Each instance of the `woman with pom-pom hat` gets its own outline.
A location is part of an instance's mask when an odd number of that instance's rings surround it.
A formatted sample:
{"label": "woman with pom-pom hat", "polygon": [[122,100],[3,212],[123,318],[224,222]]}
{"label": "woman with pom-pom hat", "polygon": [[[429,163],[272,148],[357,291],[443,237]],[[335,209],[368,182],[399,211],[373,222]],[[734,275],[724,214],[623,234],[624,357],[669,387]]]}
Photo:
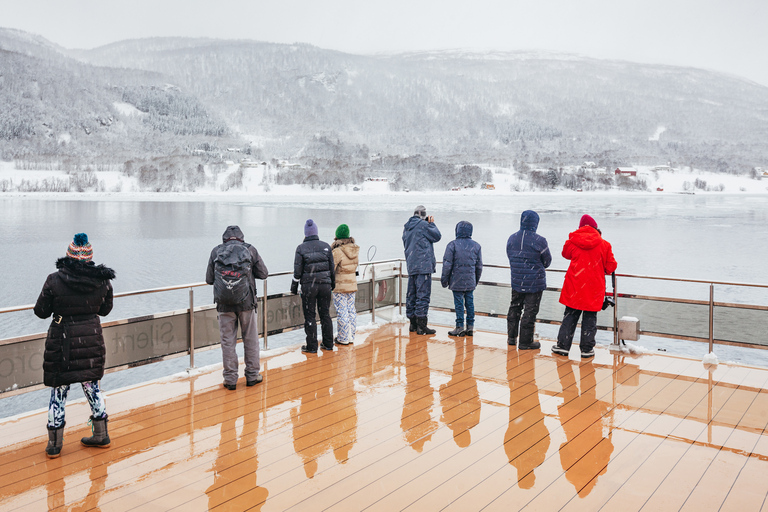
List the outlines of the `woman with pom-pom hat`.
{"label": "woman with pom-pom hat", "polygon": [[104,448],[110,446],[104,397],[99,387],[99,380],[103,377],[106,352],[99,316],[105,316],[111,311],[113,304],[113,291],[110,280],[115,278],[115,272],[106,266],[93,264],[93,250],[86,233],[77,233],[67,249],[66,256],[57,260],[56,265],[57,271],[48,276],[34,308],[34,313],[42,319],[54,316],[46,338],[43,365],[45,385],[52,388],[49,406],[48,421],[49,441],[45,451],[49,458],[57,458],[61,453],[65,420],[65,406],[70,385],[74,383],[81,383],[92,412],[91,419],[94,436],[81,438],[82,445]]}

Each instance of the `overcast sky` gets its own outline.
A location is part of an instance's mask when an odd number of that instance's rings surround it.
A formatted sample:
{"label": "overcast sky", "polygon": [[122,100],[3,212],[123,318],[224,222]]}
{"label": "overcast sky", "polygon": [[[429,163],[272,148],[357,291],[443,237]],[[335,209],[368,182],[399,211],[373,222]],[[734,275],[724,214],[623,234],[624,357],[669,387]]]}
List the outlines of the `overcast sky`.
{"label": "overcast sky", "polygon": [[367,0],[130,0],[0,0],[0,26],[20,29],[40,35],[66,48],[91,48],[126,39],[159,36],[178,36],[247,39],[284,43],[305,42],[324,48],[359,54],[461,48],[483,50],[545,50],[574,53],[593,57],[698,67],[738,75],[768,86],[768,0]]}

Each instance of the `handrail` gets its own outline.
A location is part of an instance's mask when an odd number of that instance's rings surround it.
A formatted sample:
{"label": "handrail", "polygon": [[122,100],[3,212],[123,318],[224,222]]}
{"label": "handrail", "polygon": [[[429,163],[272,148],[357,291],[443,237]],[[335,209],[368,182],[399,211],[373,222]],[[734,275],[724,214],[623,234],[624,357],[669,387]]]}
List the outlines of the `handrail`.
{"label": "handrail", "polygon": [[[622,274],[616,273],[616,277],[670,281],[688,283],[709,284],[729,286],[739,286],[759,288],[768,288],[768,284],[721,281],[671,277],[661,276],[653,276],[629,274]],[[114,295],[115,298],[133,296],[207,286],[207,283],[201,282],[146,289],[118,293]],[[15,306],[0,308],[0,314],[29,310],[34,309],[34,304]],[[404,258],[389,259],[359,263],[359,265],[374,265],[398,262],[405,262]],[[509,265],[488,264],[484,263],[483,268],[510,269]],[[270,273],[268,277],[276,277],[292,275],[293,271],[282,271],[274,273]],[[568,270],[558,269],[546,269],[547,272],[564,273]],[[443,261],[436,261],[442,265]]]}
{"label": "handrail", "polygon": [[[729,339],[714,339],[714,313],[715,307],[731,305],[714,301],[714,285],[749,287],[767,289],[768,285],[756,283],[747,283],[625,274],[616,274],[617,277],[668,281],[686,283],[709,284],[709,300],[694,300],[644,296],[629,294],[618,294],[615,284],[613,288],[614,296],[662,301],[668,301],[709,306],[709,335],[707,339],[698,334],[683,336],[672,331],[665,333],[650,330],[644,333],[649,335],[709,342],[711,352],[714,343],[762,348],[768,347],[759,343]],[[376,265],[392,265],[383,269],[388,277],[384,279],[398,278],[398,294],[391,305],[398,306],[398,310],[402,315],[403,297],[403,280],[408,274],[404,268],[405,258],[393,258],[360,263],[360,267],[371,267],[370,278],[361,271],[362,282],[370,283],[371,289],[370,294],[371,314],[374,321],[378,313],[375,294],[376,283],[382,279],[376,269]],[[192,289],[207,286],[203,281],[190,283],[116,293],[113,297],[118,298],[189,289],[188,308],[176,311],[175,315],[186,313],[188,328],[187,352],[190,358],[190,367],[194,367],[195,349],[194,337],[195,323],[194,312],[201,309],[195,305]],[[263,281],[263,297],[259,297],[259,305],[264,307],[262,316],[264,349],[268,348],[267,341],[269,334],[266,310],[268,299],[284,297],[289,294],[282,292],[269,296],[267,292],[268,278],[291,276],[293,271],[282,271],[269,274]],[[34,304],[0,308],[0,314],[24,311],[34,309]],[[492,281],[482,281],[478,284],[501,287],[510,287],[509,281],[504,282]],[[613,323],[614,343],[618,342],[617,311],[614,307]],[[27,341],[29,335],[3,340],[2,345]],[[757,310],[768,311],[768,306],[744,305],[732,305],[734,307],[750,307]],[[509,265],[485,264],[484,268],[503,269],[509,270]],[[137,317],[132,319],[114,321],[118,323],[137,321],[146,317]],[[179,356],[180,352],[161,356],[159,360]],[[272,332],[275,333],[293,330],[296,326],[292,326],[288,329],[282,328]],[[437,311],[454,311],[449,308],[433,306]],[[566,273],[561,269],[546,269],[551,273]],[[504,317],[492,311],[484,316]],[[544,323],[560,323],[551,319],[540,320]],[[136,363],[135,361],[119,368],[127,368]],[[7,391],[0,394],[15,393],[17,391]],[[159,359],[154,357],[146,361],[154,361]],[[547,289],[553,291],[560,291],[556,288]],[[207,350],[207,345],[198,349]]]}

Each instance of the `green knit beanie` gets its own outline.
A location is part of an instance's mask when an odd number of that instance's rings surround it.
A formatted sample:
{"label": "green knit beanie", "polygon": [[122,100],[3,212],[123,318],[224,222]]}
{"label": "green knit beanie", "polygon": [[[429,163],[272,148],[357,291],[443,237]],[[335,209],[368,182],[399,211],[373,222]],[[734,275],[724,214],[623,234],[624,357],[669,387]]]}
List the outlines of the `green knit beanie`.
{"label": "green knit beanie", "polygon": [[346,224],[343,224],[339,225],[335,233],[335,238],[338,239],[344,239],[349,238],[350,233],[349,228]]}

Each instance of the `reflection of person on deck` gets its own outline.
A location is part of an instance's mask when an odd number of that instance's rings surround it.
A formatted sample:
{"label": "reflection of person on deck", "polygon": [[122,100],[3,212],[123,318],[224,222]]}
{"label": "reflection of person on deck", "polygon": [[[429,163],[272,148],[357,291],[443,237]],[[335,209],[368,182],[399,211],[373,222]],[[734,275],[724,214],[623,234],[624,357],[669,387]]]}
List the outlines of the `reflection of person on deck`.
{"label": "reflection of person on deck", "polygon": [[437,422],[432,419],[432,410],[434,402],[434,391],[430,384],[430,371],[427,350],[427,342],[425,338],[419,337],[411,337],[408,341],[405,353],[405,371],[406,379],[404,404],[401,419],[401,427],[406,441],[417,453],[422,451],[425,443],[429,440],[438,427]]}
{"label": "reflection of person on deck", "polygon": [[[261,408],[246,400],[244,395],[239,397],[237,410],[224,414],[220,427],[220,434],[218,456],[213,465],[213,484],[205,491],[208,496],[208,509],[212,511],[216,507],[225,504],[232,507],[234,498],[246,499],[250,510],[260,510],[269,495],[267,488],[257,486],[258,453],[257,448],[257,438],[259,426],[259,416]],[[237,422],[242,415],[243,421],[240,438],[237,437]],[[246,506],[241,501],[240,506]]]}
{"label": "reflection of person on deck", "polygon": [[504,438],[504,449],[510,463],[517,470],[518,486],[522,489],[531,489],[535,482],[534,470],[544,462],[550,443],[550,434],[544,422],[544,414],[541,408],[535,376],[535,354],[528,352],[521,353],[516,350],[512,350],[507,353],[507,377],[510,393],[509,422]]}
{"label": "reflection of person on deck", "polygon": [[295,450],[302,460],[307,478],[313,478],[318,470],[318,459],[324,454],[331,451],[338,462],[343,463],[347,461],[350,451],[356,440],[357,415],[354,385],[355,366],[353,349],[332,353],[328,352],[322,357],[313,378],[317,382],[305,382],[307,389],[301,394],[299,407],[291,409],[290,414],[293,431],[293,442]]}
{"label": "reflection of person on deck", "polygon": [[608,464],[614,448],[609,430],[608,437],[603,437],[603,426],[609,423],[609,417],[604,416],[610,409],[609,404],[597,400],[595,369],[590,361],[579,363],[580,391],[577,386],[572,363],[558,365],[557,369],[562,388],[563,405],[558,406],[559,416],[567,441],[560,446],[560,460],[567,479],[575,488],[580,498],[588,495],[596,484],[599,476],[606,473]]}
{"label": "reflection of person on deck", "polygon": [[441,420],[452,430],[455,443],[462,448],[468,447],[471,442],[470,429],[479,424],[481,407],[478,391],[477,382],[473,375],[473,368],[474,346],[467,347],[466,340],[464,337],[454,340],[455,350],[455,356],[451,378],[448,383],[441,385],[439,391],[442,413]]}

